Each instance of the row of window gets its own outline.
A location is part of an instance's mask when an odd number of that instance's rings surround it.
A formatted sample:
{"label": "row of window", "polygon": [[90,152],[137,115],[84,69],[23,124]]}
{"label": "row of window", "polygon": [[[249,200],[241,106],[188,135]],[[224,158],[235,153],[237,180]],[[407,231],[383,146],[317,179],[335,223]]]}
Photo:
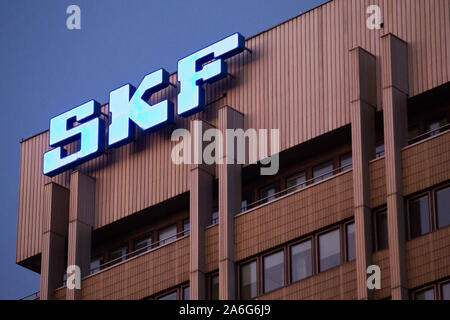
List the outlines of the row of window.
{"label": "row of window", "polygon": [[[135,256],[158,246],[172,242],[179,236],[183,236],[189,234],[190,226],[189,218],[183,220],[182,225],[182,234],[177,233],[177,224],[173,224],[160,229],[154,232],[149,232],[146,236],[137,238],[132,241],[132,255],[128,253],[130,247],[128,243],[110,250],[107,254],[97,256],[91,259],[90,270],[91,275],[105,268],[123,261],[131,256]],[[158,241],[155,241],[153,236],[155,232]]]}
{"label": "row of window", "polygon": [[450,300],[450,282],[448,278],[446,280],[434,283],[423,288],[417,289],[412,292],[412,298],[415,300]]}
{"label": "row of window", "polygon": [[239,295],[239,299],[249,299],[311,276],[316,273],[325,271],[341,264],[345,261],[350,261],[356,259],[355,236],[355,228],[353,222],[346,222],[322,232],[318,232],[300,241],[294,242],[245,262],[240,263],[238,271]]}
{"label": "row of window", "polygon": [[[412,239],[444,227],[450,225],[450,186],[444,186],[436,187],[409,198],[406,203],[408,239]],[[374,236],[374,251],[382,250],[388,248],[388,221],[386,209],[376,210],[373,216]]]}
{"label": "row of window", "polygon": [[180,286],[162,294],[158,294],[151,298],[153,300],[190,300],[190,288],[189,284],[185,284],[181,286]]}
{"label": "row of window", "polygon": [[444,227],[450,225],[450,186],[445,186],[432,189],[415,196],[407,201],[407,213],[408,211],[407,219],[409,234],[409,239],[411,239],[426,234],[430,232]]}

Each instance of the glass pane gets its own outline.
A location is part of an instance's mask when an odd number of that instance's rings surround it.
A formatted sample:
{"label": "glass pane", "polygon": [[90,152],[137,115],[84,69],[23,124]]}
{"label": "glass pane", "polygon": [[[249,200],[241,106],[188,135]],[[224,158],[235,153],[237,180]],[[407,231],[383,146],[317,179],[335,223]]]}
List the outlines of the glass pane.
{"label": "glass pane", "polygon": [[378,250],[382,250],[388,248],[388,234],[387,215],[387,211],[381,211],[383,212],[378,212],[376,217],[377,245]]}
{"label": "glass pane", "polygon": [[331,160],[329,161],[324,163],[317,166],[313,168],[313,178],[316,178],[312,181],[314,182],[317,182],[329,177],[331,177],[333,174],[332,169],[333,171],[333,164]]}
{"label": "glass pane", "polygon": [[444,227],[450,224],[450,187],[447,187],[447,188],[436,191],[436,200],[437,222],[437,227],[440,228]]}
{"label": "glass pane", "polygon": [[278,191],[276,186],[273,185],[260,190],[260,199],[266,199],[262,201],[259,204],[265,203],[273,200],[277,197],[273,195]]}
{"label": "glass pane", "polygon": [[190,287],[188,286],[186,287],[184,287],[183,290],[183,300],[190,300]]}
{"label": "glass pane", "polygon": [[[441,127],[447,124],[447,118],[442,118],[442,119],[435,121],[432,122],[427,125],[427,132],[430,132],[428,136],[432,136],[437,134],[441,132],[441,130],[437,130]],[[433,131],[431,132],[429,131]]]}
{"label": "glass pane", "polygon": [[135,253],[136,255],[147,251],[151,249],[151,247],[152,239],[151,236],[144,238],[136,241],[134,249],[135,249]]}
{"label": "glass pane", "polygon": [[292,282],[300,280],[312,275],[312,255],[311,240],[309,240],[296,245],[295,245],[290,248],[291,260],[291,272]]}
{"label": "glass pane", "polygon": [[216,275],[212,277],[211,282],[211,300],[219,300],[219,275]]}
{"label": "glass pane", "polygon": [[126,246],[119,248],[110,252],[109,258],[110,264],[108,265],[113,265],[122,261],[126,260],[127,248]]}
{"label": "glass pane", "polygon": [[346,230],[347,250],[347,261],[351,261],[355,259],[356,257],[356,253],[355,234],[355,227],[354,223],[352,223],[346,225]]}
{"label": "glass pane", "polygon": [[339,229],[337,229],[326,233],[319,236],[319,270],[324,271],[339,265],[341,260],[340,249],[340,233]]}
{"label": "glass pane", "polygon": [[376,151],[375,149],[376,154],[375,156],[376,158],[381,157],[385,155],[385,150],[384,141],[379,141],[381,142],[377,142],[376,147]]}
{"label": "glass pane", "polygon": [[219,221],[219,214],[218,209],[217,209],[213,211],[211,219],[211,224],[217,224]]}
{"label": "glass pane", "polygon": [[183,221],[183,231],[184,231],[183,235],[188,235],[190,230],[190,219],[188,218]]}
{"label": "glass pane", "polygon": [[415,299],[418,300],[433,300],[435,299],[434,294],[434,289],[432,288],[431,288],[415,293]]}
{"label": "glass pane", "polygon": [[284,286],[284,251],[279,251],[279,252],[265,256],[263,260],[264,268],[264,292],[268,292],[281,287]]}
{"label": "glass pane", "polygon": [[99,256],[101,257],[97,257],[91,260],[90,267],[90,274],[92,274],[101,270],[100,266],[103,264],[103,256]]}
{"label": "glass pane", "polygon": [[288,178],[286,182],[287,191],[288,193],[302,188],[305,187],[306,175],[304,171],[293,176]]}
{"label": "glass pane", "polygon": [[411,238],[412,238],[428,233],[430,230],[429,216],[429,212],[428,195],[410,201],[410,218]]}
{"label": "glass pane", "polygon": [[166,295],[158,297],[157,300],[177,300],[177,295],[176,291],[171,293],[170,293]]}
{"label": "glass pane", "polygon": [[242,266],[240,272],[240,285],[241,299],[250,299],[257,296],[257,278],[256,265],[256,261],[254,261]]}
{"label": "glass pane", "polygon": [[159,245],[161,245],[172,242],[173,241],[176,239],[176,234],[177,232],[176,225],[172,225],[159,231]]}
{"label": "glass pane", "polygon": [[419,135],[419,131],[417,126],[413,126],[408,129],[408,140],[411,140]]}
{"label": "glass pane", "polygon": [[448,282],[441,285],[441,294],[442,300],[450,300],[450,282]]}
{"label": "glass pane", "polygon": [[241,205],[241,211],[243,212],[247,210],[248,202],[247,200],[242,200]]}
{"label": "glass pane", "polygon": [[352,168],[352,153],[350,152],[346,154],[345,154],[340,157],[340,166],[342,169],[340,170],[348,170]]}

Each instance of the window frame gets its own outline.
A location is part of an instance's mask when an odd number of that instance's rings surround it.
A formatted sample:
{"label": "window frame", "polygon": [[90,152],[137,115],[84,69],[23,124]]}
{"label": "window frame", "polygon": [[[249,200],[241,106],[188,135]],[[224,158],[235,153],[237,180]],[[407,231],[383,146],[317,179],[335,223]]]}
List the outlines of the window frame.
{"label": "window frame", "polygon": [[257,256],[241,261],[243,262],[239,262],[237,270],[237,274],[238,288],[237,292],[238,296],[238,300],[242,300],[242,293],[241,280],[242,276],[241,271],[242,267],[253,262],[257,263],[256,264],[256,296],[249,299],[253,299],[261,295],[260,289],[261,278],[260,280],[261,273],[259,269],[260,268],[259,257]]}
{"label": "window frame", "polygon": [[[317,183],[319,182],[327,179],[330,178],[335,175],[334,170],[336,169],[335,166],[336,159],[335,158],[331,158],[331,159],[324,161],[321,162],[311,167],[311,175],[312,179],[311,184]],[[329,172],[323,173],[319,175],[319,176],[315,178],[314,175],[314,169],[318,167],[329,163],[331,163],[331,171]],[[332,174],[328,177],[325,177],[323,176],[327,174]],[[316,179],[320,179],[321,180],[316,180]]]}
{"label": "window frame", "polygon": [[[260,201],[258,205],[260,205],[268,203],[278,198],[280,196],[274,196],[273,195],[274,199],[268,199],[273,196],[270,196],[262,197],[262,192],[266,190],[273,188],[271,187],[275,188],[275,193],[273,194],[278,194],[276,193],[280,192],[280,184],[278,180],[276,181],[259,188],[258,193],[259,198],[258,200]],[[262,199],[267,199],[264,201],[262,201]]]}
{"label": "window frame", "polygon": [[[415,194],[411,196],[406,199],[406,207],[407,228],[408,230],[407,235],[407,239],[410,240],[426,235],[430,233],[435,230],[434,225],[433,212],[434,210],[432,206],[432,202],[434,202],[431,198],[433,192],[430,192],[430,190],[426,190],[428,191],[423,191]],[[428,198],[428,213],[429,231],[426,233],[419,235],[415,237],[412,237],[411,222],[411,207],[410,203],[415,200],[417,200],[425,196],[429,197]]]}
{"label": "window frame", "polygon": [[441,228],[438,227],[438,221],[437,202],[437,198],[436,193],[441,190],[445,189],[450,188],[450,182],[436,187],[430,190],[431,196],[433,197],[432,204],[432,208],[430,207],[431,214],[434,218],[434,229],[430,230],[430,232],[438,230],[446,227],[450,225],[448,225]]}
{"label": "window frame", "polygon": [[[342,227],[343,223],[340,223],[340,224],[329,227],[315,234],[316,242],[316,257],[317,261],[316,266],[316,273],[322,273],[340,266],[344,263],[345,259],[344,261],[343,249],[345,250],[345,248],[343,248],[343,237]],[[334,231],[334,230],[338,230],[339,232],[339,239],[340,243],[339,247],[340,253],[340,261],[338,265],[332,267],[322,271],[320,271],[320,248],[319,250],[320,244],[319,239],[321,235]]]}
{"label": "window frame", "polygon": [[372,222],[373,226],[372,228],[373,236],[373,244],[372,242],[373,248],[373,253],[383,250],[385,250],[389,249],[389,238],[388,229],[386,233],[388,237],[387,241],[388,245],[386,248],[380,249],[379,246],[378,222],[378,215],[382,213],[386,212],[386,218],[388,223],[388,213],[387,208],[388,207],[384,206],[377,209],[373,210]]}
{"label": "window frame", "polygon": [[[287,260],[287,266],[289,269],[287,273],[288,277],[287,280],[287,284],[292,284],[306,279],[315,275],[316,274],[315,269],[315,263],[316,265],[315,256],[315,247],[314,234],[312,234],[308,236],[300,239],[292,243],[287,245],[287,253],[288,251]],[[307,242],[307,241],[311,241],[311,275],[301,279],[293,281],[292,278],[292,272],[293,270],[292,265],[291,248],[302,243]]]}
{"label": "window frame", "polygon": [[[282,245],[284,246],[279,246],[266,252],[260,256],[259,255],[260,260],[260,264],[261,286],[260,284],[261,290],[261,295],[269,293],[276,290],[284,287],[288,284],[287,280],[287,276],[288,270],[287,272],[286,253],[286,245]],[[264,263],[264,258],[273,254],[277,253],[279,252],[283,252],[283,280],[284,284],[278,288],[276,288],[266,292],[264,291],[265,287],[265,283],[264,279],[265,277],[264,270],[265,272]]]}
{"label": "window frame", "polygon": [[[357,254],[356,245],[356,225],[354,220],[351,220],[344,223],[343,222],[344,244],[344,263],[355,261],[356,261],[356,252]],[[351,260],[349,260],[348,253],[349,246],[348,245],[348,239],[347,228],[349,224],[353,224],[354,226],[354,232],[355,252],[355,259]]]}

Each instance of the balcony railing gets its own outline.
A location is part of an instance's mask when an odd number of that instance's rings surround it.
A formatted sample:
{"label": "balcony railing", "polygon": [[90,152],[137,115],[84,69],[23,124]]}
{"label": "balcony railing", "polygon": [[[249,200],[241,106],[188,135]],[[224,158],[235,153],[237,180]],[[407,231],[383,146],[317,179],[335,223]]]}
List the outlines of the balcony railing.
{"label": "balcony railing", "polygon": [[142,247],[131,252],[109,261],[102,264],[94,268],[90,269],[90,273],[91,275],[100,271],[107,268],[117,264],[130,258],[138,255],[142,253],[157,249],[162,245],[170,243],[174,241],[178,238],[183,236],[189,234],[189,230],[184,230],[177,233],[167,238],[161,239],[148,245],[149,246]]}
{"label": "balcony railing", "polygon": [[40,291],[35,291],[37,292],[34,292],[19,299],[20,300],[34,300],[40,297]]}
{"label": "balcony railing", "polygon": [[303,182],[287,188],[273,194],[269,196],[262,198],[247,205],[241,208],[241,213],[254,208],[260,205],[271,202],[279,198],[292,192],[303,188],[307,186],[312,185],[321,181],[324,179],[334,175],[341,172],[351,169],[352,165],[353,164],[349,164],[344,166],[331,170],[319,176],[310,179]]}
{"label": "balcony railing", "polygon": [[450,123],[435,129],[434,129],[422,134],[408,140],[408,145],[413,144],[420,141],[438,134],[446,131],[450,129]]}

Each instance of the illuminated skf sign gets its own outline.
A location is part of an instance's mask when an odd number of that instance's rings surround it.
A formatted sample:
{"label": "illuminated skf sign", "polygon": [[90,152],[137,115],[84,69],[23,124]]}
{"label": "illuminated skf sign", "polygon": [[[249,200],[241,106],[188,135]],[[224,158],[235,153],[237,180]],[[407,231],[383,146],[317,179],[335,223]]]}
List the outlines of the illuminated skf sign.
{"label": "illuminated skf sign", "polygon": [[[152,95],[170,85],[168,72],[162,68],[145,76],[138,88],[128,84],[110,92],[109,109],[111,120],[108,130],[107,143],[105,139],[105,121],[99,117],[101,112],[99,103],[92,100],[51,119],[50,123],[49,144],[53,149],[45,153],[43,159],[43,173],[48,176],[53,176],[98,156],[104,152],[106,143],[111,147],[120,146],[133,140],[136,132],[136,126],[147,132],[173,122],[174,108],[173,103],[167,99],[152,105],[147,102]],[[205,82],[212,83],[228,75],[226,59],[245,50],[245,39],[241,34],[236,33],[178,61],[178,68],[177,75],[180,88],[177,98],[177,114],[186,117],[204,109],[205,105],[205,92],[202,86]],[[65,146],[79,139],[80,145],[79,150],[68,155]]]}

